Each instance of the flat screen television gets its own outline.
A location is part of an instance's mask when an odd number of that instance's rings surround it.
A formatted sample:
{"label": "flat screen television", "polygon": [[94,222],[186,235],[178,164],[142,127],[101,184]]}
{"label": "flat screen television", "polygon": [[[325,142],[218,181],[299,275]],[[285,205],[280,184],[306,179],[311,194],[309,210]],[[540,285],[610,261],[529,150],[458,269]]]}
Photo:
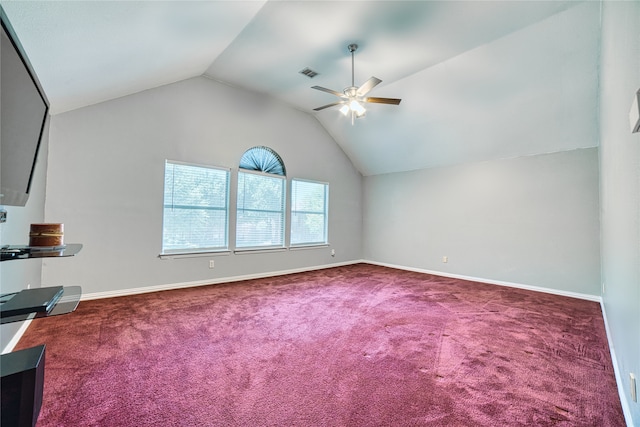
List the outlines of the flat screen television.
{"label": "flat screen television", "polygon": [[0,205],[24,206],[28,199],[38,153],[48,117],[49,103],[30,63],[2,6],[0,5],[1,31],[0,61]]}

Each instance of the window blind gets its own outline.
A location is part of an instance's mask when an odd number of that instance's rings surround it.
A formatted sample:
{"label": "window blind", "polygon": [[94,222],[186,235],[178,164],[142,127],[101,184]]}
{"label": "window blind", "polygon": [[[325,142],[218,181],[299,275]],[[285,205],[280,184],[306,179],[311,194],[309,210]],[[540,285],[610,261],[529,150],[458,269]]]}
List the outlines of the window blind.
{"label": "window blind", "polygon": [[328,192],[328,184],[293,179],[291,191],[291,245],[301,245],[324,244],[328,242],[327,234]]}
{"label": "window blind", "polygon": [[183,251],[199,251],[212,249],[216,250],[228,248],[228,194],[229,170],[167,161],[165,165],[165,177],[163,223],[163,253]]}
{"label": "window blind", "polygon": [[285,177],[238,171],[236,242],[236,248],[284,247],[285,199]]}

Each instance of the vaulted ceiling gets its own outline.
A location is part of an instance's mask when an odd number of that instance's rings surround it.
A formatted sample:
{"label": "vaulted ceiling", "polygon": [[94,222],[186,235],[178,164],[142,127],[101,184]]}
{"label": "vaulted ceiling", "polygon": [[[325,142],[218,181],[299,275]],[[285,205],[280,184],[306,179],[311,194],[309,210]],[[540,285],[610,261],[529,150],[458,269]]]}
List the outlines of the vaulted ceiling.
{"label": "vaulted ceiling", "polygon": [[[316,117],[364,175],[371,175],[598,146],[598,83],[600,32],[600,3],[596,1],[129,1],[30,1],[0,0],[50,99],[53,115],[199,75],[268,95]],[[340,91],[351,84],[351,58],[346,46],[354,42],[360,46],[355,55],[355,86],[376,75],[383,82],[370,92],[370,96],[402,98],[400,106],[367,104],[367,116],[352,123],[335,108],[316,112],[312,109],[335,101],[334,95],[310,89],[314,84]],[[312,79],[298,73],[307,66],[320,74]]]}

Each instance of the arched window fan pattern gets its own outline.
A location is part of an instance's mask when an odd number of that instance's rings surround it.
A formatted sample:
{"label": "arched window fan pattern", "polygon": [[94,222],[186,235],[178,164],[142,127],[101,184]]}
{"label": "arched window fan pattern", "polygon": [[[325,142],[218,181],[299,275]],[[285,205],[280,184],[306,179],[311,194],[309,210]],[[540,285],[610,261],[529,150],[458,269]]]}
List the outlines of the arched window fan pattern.
{"label": "arched window fan pattern", "polygon": [[239,167],[242,169],[258,171],[276,175],[286,176],[286,171],[284,163],[279,155],[271,148],[263,146],[258,146],[248,149],[243,155],[240,161]]}

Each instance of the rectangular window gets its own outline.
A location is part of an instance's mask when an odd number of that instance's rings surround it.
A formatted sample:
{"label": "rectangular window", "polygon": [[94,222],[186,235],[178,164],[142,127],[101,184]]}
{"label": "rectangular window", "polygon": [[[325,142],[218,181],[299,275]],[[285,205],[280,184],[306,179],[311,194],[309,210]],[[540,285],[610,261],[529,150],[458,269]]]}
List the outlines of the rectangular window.
{"label": "rectangular window", "polygon": [[165,166],[165,176],[162,253],[189,252],[204,252],[210,250],[228,249],[228,226],[229,170],[217,168],[166,161]]}
{"label": "rectangular window", "polygon": [[291,246],[302,245],[328,244],[327,232],[328,216],[328,184],[292,179],[291,210]]}
{"label": "rectangular window", "polygon": [[238,176],[237,209],[236,248],[259,248],[284,247],[285,199],[285,187],[286,179],[282,176],[271,175],[239,171]]}

